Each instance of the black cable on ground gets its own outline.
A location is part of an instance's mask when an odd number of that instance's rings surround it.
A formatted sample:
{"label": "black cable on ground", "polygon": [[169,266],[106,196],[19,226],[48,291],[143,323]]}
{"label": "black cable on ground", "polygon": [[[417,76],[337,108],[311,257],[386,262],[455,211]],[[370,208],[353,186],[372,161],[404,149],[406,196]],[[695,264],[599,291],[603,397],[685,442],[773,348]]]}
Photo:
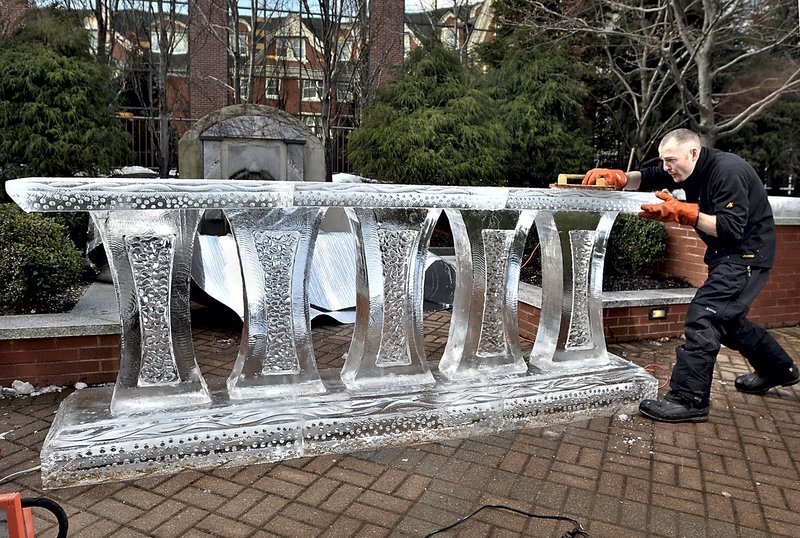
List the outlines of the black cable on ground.
{"label": "black cable on ground", "polygon": [[58,531],[57,538],[66,538],[68,531],[68,520],[67,515],[63,508],[54,500],[44,497],[21,498],[21,505],[23,508],[30,507],[42,508],[51,512],[55,517],[58,523]]}
{"label": "black cable on ground", "polygon": [[573,538],[580,536],[591,538],[590,534],[584,530],[582,526],[578,520],[565,516],[557,516],[537,514],[532,513],[504,505],[484,505],[471,513],[449,525],[425,535],[425,538],[428,538],[435,535],[452,529],[485,509],[500,509],[510,511],[522,515],[533,518],[552,520],[569,521],[574,525],[574,528],[564,533],[561,538]]}

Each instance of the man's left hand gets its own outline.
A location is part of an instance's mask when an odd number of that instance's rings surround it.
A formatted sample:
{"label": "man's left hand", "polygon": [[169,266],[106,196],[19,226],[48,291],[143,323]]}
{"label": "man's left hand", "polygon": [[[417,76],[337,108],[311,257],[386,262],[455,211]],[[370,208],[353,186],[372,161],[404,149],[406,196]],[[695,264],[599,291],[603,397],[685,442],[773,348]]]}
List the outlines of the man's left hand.
{"label": "man's left hand", "polygon": [[696,226],[699,218],[699,204],[682,202],[678,200],[670,194],[666,192],[655,192],[656,196],[665,202],[658,204],[645,204],[641,205],[642,211],[637,216],[663,222],[675,222],[684,225]]}

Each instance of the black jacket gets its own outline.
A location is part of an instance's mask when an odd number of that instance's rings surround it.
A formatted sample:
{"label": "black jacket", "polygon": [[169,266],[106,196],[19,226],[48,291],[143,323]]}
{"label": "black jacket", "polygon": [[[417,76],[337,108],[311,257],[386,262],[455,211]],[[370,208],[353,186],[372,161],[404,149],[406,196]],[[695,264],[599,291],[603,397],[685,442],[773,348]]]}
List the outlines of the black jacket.
{"label": "black jacket", "polygon": [[774,219],[765,188],[755,170],[743,159],[734,154],[711,148],[703,147],[693,172],[687,179],[679,183],[660,167],[643,168],[640,191],[646,191],[684,189],[687,202],[699,203],[699,212],[716,216],[717,238],[698,230],[696,231],[706,245],[705,263],[710,266],[723,262],[729,262],[770,269],[774,263],[776,241]]}

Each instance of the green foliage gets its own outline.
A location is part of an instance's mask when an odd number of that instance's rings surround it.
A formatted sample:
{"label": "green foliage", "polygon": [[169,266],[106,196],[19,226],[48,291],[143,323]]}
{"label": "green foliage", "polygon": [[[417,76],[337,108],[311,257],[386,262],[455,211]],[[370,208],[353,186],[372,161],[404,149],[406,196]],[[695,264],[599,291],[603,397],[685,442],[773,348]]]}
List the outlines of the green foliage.
{"label": "green foliage", "polygon": [[58,213],[51,213],[44,215],[64,228],[68,237],[79,251],[85,252],[88,236],[89,212],[60,212]]}
{"label": "green foliage", "polygon": [[624,275],[639,275],[646,274],[656,264],[665,260],[668,236],[666,229],[661,223],[627,214],[620,214],[614,224],[608,241],[605,262],[605,267],[611,274]]}
{"label": "green foliage", "polygon": [[461,65],[456,54],[436,42],[432,42],[414,51],[395,76],[392,82],[382,89],[376,104],[367,109],[361,126],[350,135],[348,142],[348,160],[360,174],[392,182],[410,184],[470,185],[505,185],[504,167],[509,155],[510,140],[507,132],[495,118],[494,101],[474,88],[474,76]]}
{"label": "green foliage", "polygon": [[15,307],[36,308],[50,303],[52,298],[62,293],[79,281],[81,268],[81,255],[67,237],[64,228],[53,221],[37,214],[26,214],[13,204],[0,204],[0,303]]}
{"label": "green foliage", "polygon": [[[69,27],[61,28],[62,40],[57,39],[58,27],[48,18],[33,20],[18,34],[0,47],[0,146],[0,187],[5,180],[23,176],[71,176],[81,173],[92,175],[106,172],[129,153],[129,136],[113,113],[114,97],[107,73],[84,53],[80,47],[67,38],[71,35],[84,35]],[[42,36],[54,36],[48,40]]]}
{"label": "green foliage", "polygon": [[[607,276],[645,276],[651,273],[656,264],[663,262],[666,258],[668,234],[662,223],[644,219],[630,214],[620,214],[613,225],[607,246],[604,268]],[[521,277],[524,281],[540,284],[542,275],[540,240],[535,226],[530,229],[522,258],[523,262]],[[579,228],[593,228],[593,217],[587,213],[579,213],[572,216],[572,221],[566,226]]]}
{"label": "green foliage", "polygon": [[87,59],[91,59],[90,44],[90,35],[83,27],[79,12],[52,7],[31,9],[26,12],[20,27],[14,34],[9,43],[42,43],[50,50],[60,55]]}
{"label": "green foliage", "polygon": [[[591,122],[584,116],[585,104],[589,96],[586,84],[582,79],[588,74],[565,44],[534,37],[527,30],[512,26],[501,28],[496,37],[480,49],[481,59],[488,65],[488,71],[482,82],[482,89],[497,102],[497,116],[512,138],[511,157],[506,162],[505,174],[511,186],[544,187],[554,182],[558,173],[576,173],[590,168],[594,151],[591,142]],[[512,11],[505,16],[514,16]]]}
{"label": "green foliage", "polygon": [[[457,54],[434,42],[415,50],[391,83],[383,89],[376,104],[367,111],[361,126],[349,139],[349,161],[361,174],[395,182],[543,187],[553,182],[558,173],[583,171],[591,167],[593,155],[591,135],[592,126],[585,113],[590,91],[584,80],[591,75],[567,45],[536,37],[515,25],[498,22],[498,30],[494,39],[480,49],[480,58],[487,68],[486,74],[477,75],[463,67]],[[498,13],[507,19],[519,13],[506,1],[497,5]]]}

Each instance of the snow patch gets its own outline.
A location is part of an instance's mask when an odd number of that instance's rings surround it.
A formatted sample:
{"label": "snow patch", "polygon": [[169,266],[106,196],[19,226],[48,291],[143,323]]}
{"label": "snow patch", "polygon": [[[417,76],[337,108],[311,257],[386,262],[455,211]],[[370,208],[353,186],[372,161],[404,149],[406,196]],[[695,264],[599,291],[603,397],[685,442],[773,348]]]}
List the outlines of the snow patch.
{"label": "snow patch", "polygon": [[332,175],[332,183],[364,183],[364,178],[356,175],[344,173],[338,173]]}
{"label": "snow patch", "polygon": [[9,388],[2,387],[2,393],[17,396],[36,396],[49,393],[62,391],[63,387],[52,385],[39,388],[35,388],[32,384],[26,381],[14,380]]}
{"label": "snow patch", "polygon": [[34,388],[32,384],[28,382],[17,380],[13,380],[11,387],[18,395],[29,395],[34,392]]}
{"label": "snow patch", "polygon": [[116,169],[111,173],[115,177],[130,177],[153,178],[158,177],[158,174],[151,169],[140,166],[128,166]]}

